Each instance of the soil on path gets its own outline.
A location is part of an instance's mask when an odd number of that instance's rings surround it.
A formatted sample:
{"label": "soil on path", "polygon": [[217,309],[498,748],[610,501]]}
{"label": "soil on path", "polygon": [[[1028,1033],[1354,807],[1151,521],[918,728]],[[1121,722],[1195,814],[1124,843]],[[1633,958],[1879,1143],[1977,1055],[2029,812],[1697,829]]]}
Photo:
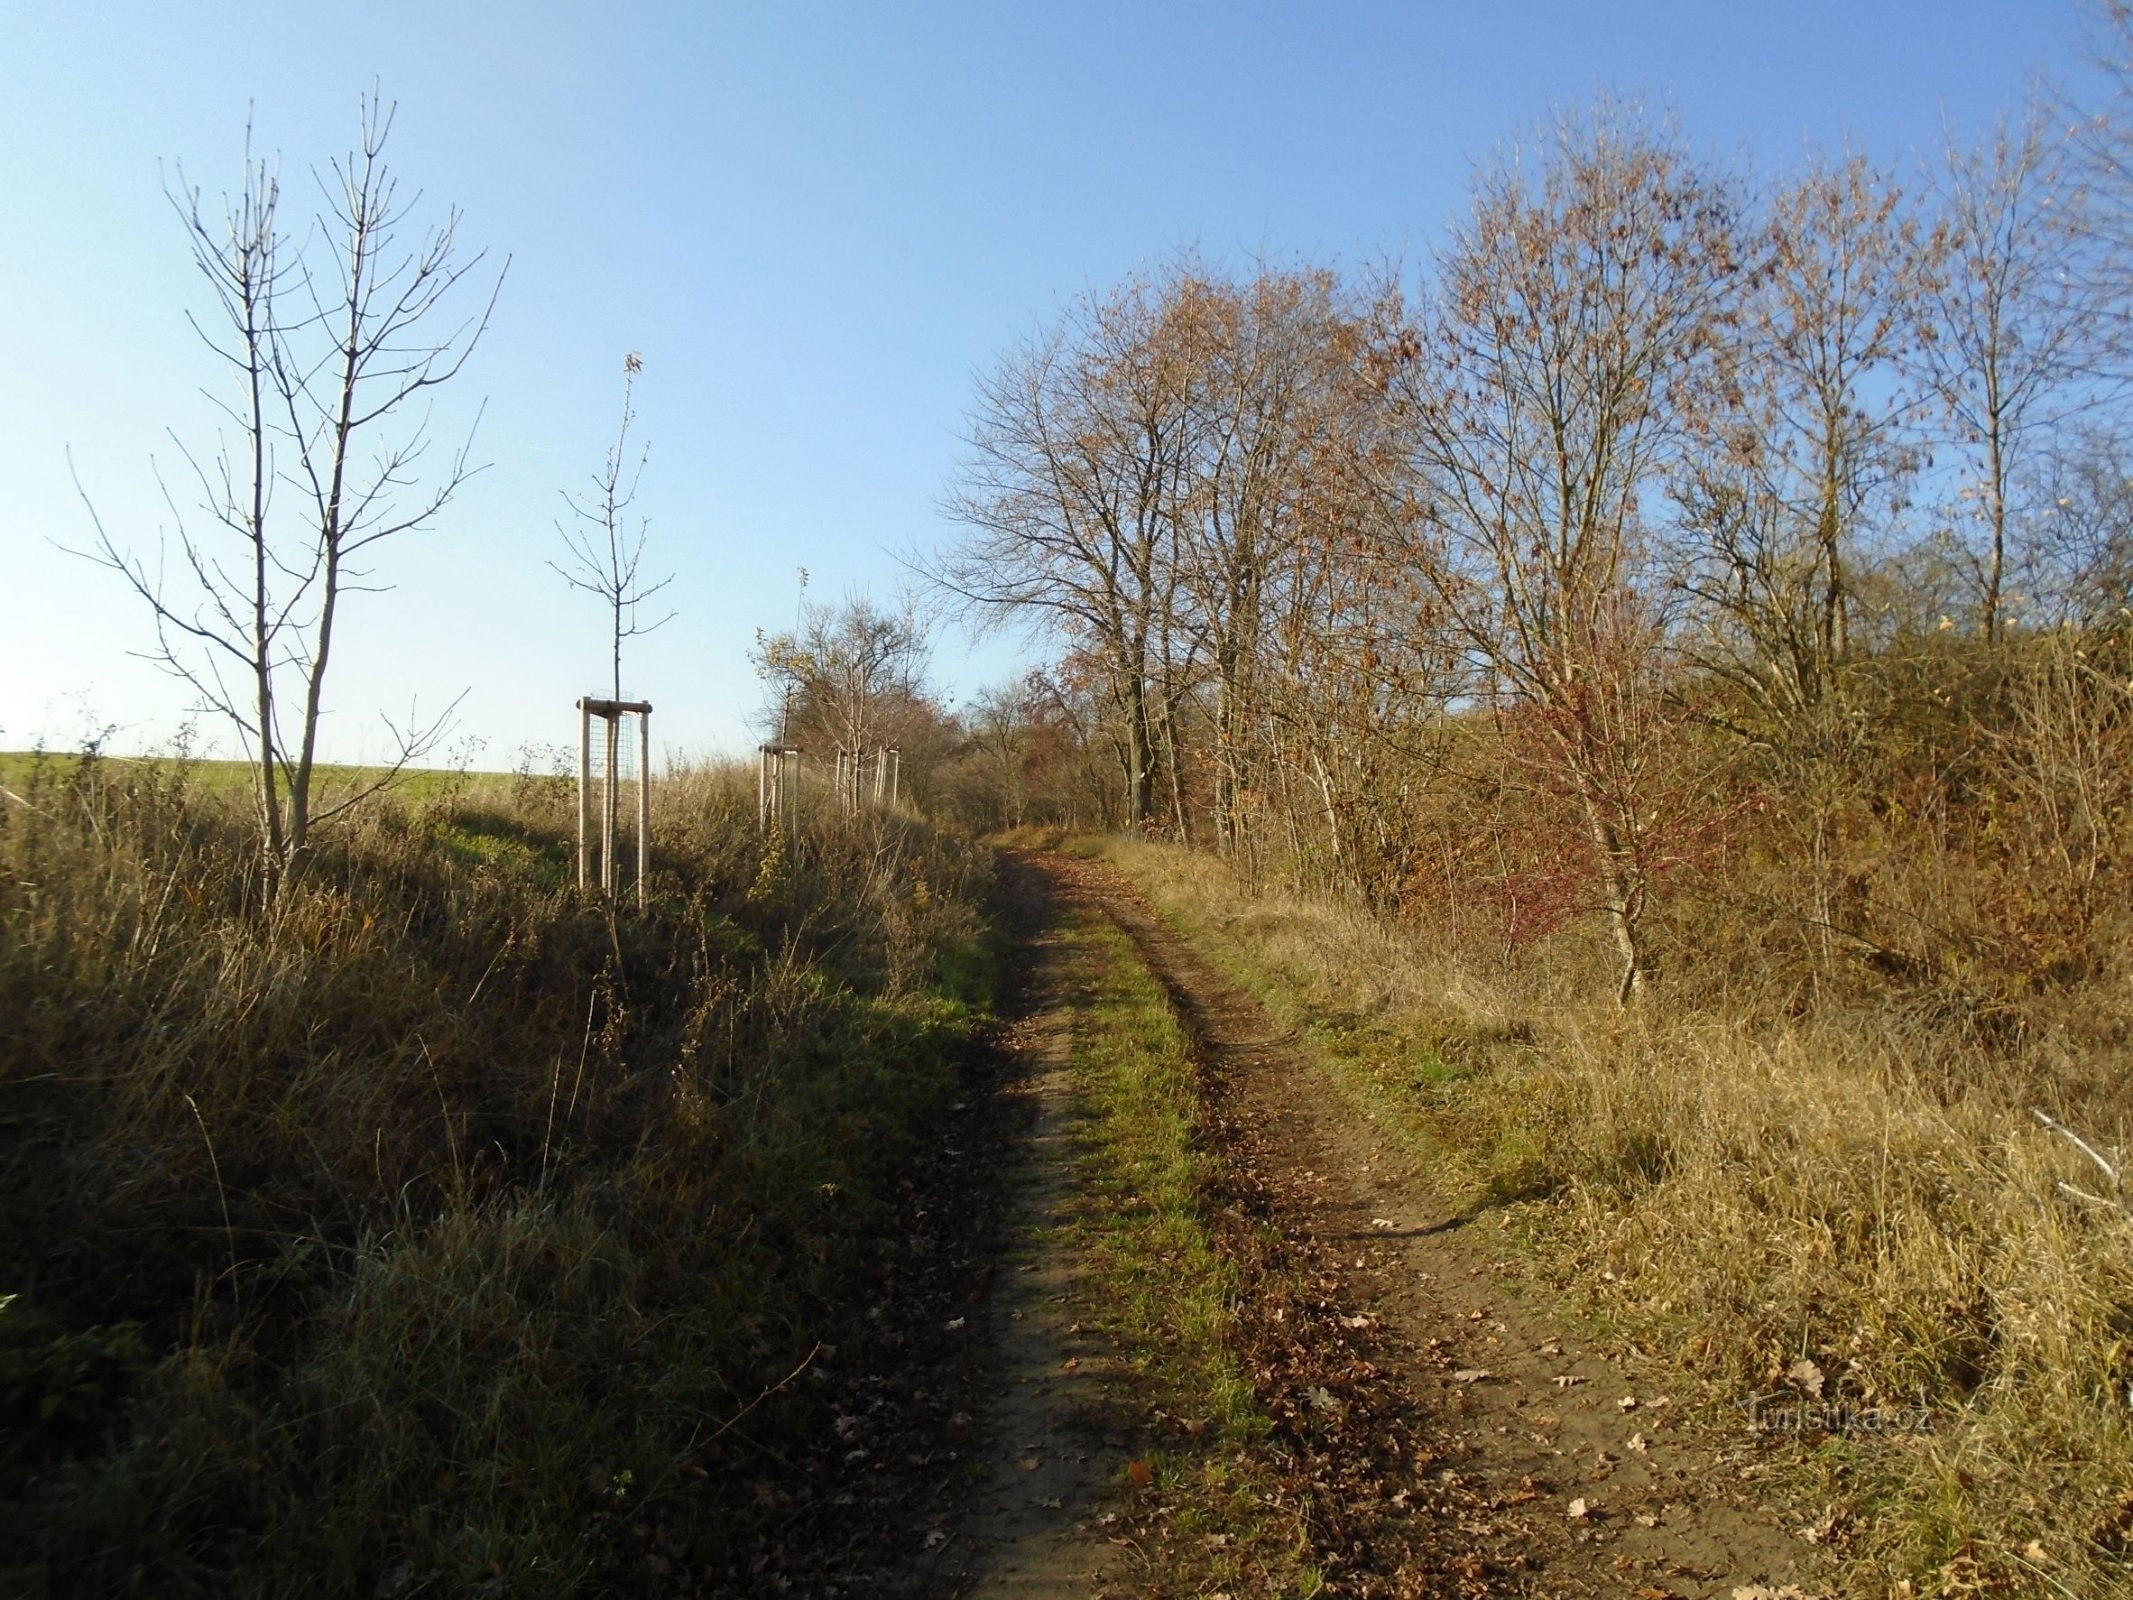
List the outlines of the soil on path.
{"label": "soil on path", "polygon": [[1064,939],[1052,873],[1012,855],[1001,858],[998,909],[1006,939],[999,1026],[964,1065],[965,1093],[904,1178],[893,1261],[875,1276],[865,1345],[850,1355],[823,1347],[778,1398],[789,1418],[764,1428],[773,1447],[751,1449],[740,1431],[731,1474],[747,1473],[772,1525],[713,1591],[844,1600],[867,1597],[1087,1600],[1146,1592],[1127,1508],[1112,1504],[1127,1461],[1148,1451],[1147,1423],[1124,1397],[1113,1357],[1084,1327],[1085,1287],[1061,1220],[1073,1201],[1075,1108],[1069,1079],[1076,1014],[1089,1003],[1091,949]]}
{"label": "soil on path", "polygon": [[1086,1289],[1061,1227],[1069,1209],[1077,1114],[1070,1081],[1074,1013],[1086,1000],[1080,954],[1062,941],[1048,874],[1019,858],[1004,857],[1002,899],[1020,947],[1015,963],[999,1095],[1010,1104],[1006,1122],[1023,1134],[1005,1156],[1004,1184],[1009,1247],[983,1318],[995,1360],[973,1460],[971,1496],[951,1562],[959,1593],[989,1600],[1082,1600],[1130,1588],[1131,1542],[1109,1531],[1120,1519],[1107,1506],[1137,1433],[1076,1313]]}
{"label": "soil on path", "polygon": [[1136,1436],[1128,1413],[1112,1400],[1073,1309],[1079,1288],[1072,1258],[1053,1223],[1071,1197],[1072,1101],[1067,1089],[1075,1011],[1086,1000],[1073,949],[1060,937],[1049,875],[1011,858],[1001,860],[999,912],[1006,937],[1001,1023],[962,1063],[963,1095],[908,1165],[896,1200],[895,1245],[868,1281],[867,1335],[850,1352],[818,1345],[800,1373],[765,1398],[756,1426],[733,1429],[719,1475],[743,1484],[763,1513],[764,1531],[705,1592],[848,1600],[864,1597],[1088,1597],[1135,1592],[1112,1577],[1134,1555],[1114,1513],[1101,1507],[1106,1471],[1115,1479]]}
{"label": "soil on path", "polygon": [[1211,1100],[1209,1130],[1230,1171],[1231,1203],[1246,1223],[1272,1223],[1290,1257],[1283,1270],[1308,1293],[1240,1308],[1239,1336],[1257,1366],[1264,1406],[1276,1418],[1336,1592],[1385,1594],[1631,1596],[1647,1599],[1822,1594],[1808,1508],[1774,1508],[1760,1492],[1759,1442],[1741,1418],[1713,1424],[1670,1395],[1667,1373],[1629,1351],[1602,1349],[1576,1322],[1521,1294],[1490,1220],[1458,1211],[1391,1139],[1339,1098],[1317,1066],[1252,997],[1221,976],[1107,864],[1048,853],[1030,858],[1064,901],[1094,908],[1126,933],[1167,991],[1196,1042]]}

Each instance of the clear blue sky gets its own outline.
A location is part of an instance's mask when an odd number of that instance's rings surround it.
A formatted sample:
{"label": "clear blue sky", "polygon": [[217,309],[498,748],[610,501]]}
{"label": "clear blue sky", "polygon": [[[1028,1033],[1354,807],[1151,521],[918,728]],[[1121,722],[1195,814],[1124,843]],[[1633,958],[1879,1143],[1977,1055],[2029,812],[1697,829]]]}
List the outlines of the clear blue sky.
{"label": "clear blue sky", "polygon": [[[235,182],[248,104],[261,150],[281,152],[292,199],[305,169],[348,147],[358,94],[376,78],[401,110],[389,153],[407,186],[464,209],[463,238],[513,262],[491,334],[436,415],[445,436],[486,396],[478,456],[490,464],[438,526],[385,554],[393,594],[355,597],[330,690],[329,753],[352,760],[379,748],[375,714],[466,692],[459,725],[506,766],[522,743],[574,739],[573,699],[603,682],[603,618],[551,572],[559,491],[595,470],[611,432],[625,351],[643,352],[639,429],[653,451],[641,501],[680,619],[629,649],[628,688],[655,701],[662,745],[689,753],[747,748],[760,695],[745,656],[755,627],[788,625],[802,564],[818,597],[897,590],[897,553],[950,535],[935,508],[954,470],[974,372],[1070,298],[1189,244],[1217,263],[1262,256],[1350,265],[1424,257],[1461,203],[1469,165],[1556,105],[1606,88],[1673,104],[1695,143],[1774,169],[1815,141],[1911,163],[1951,124],[1977,128],[2042,72],[2077,73],[2085,14],[2073,0],[1645,0],[1389,3],[759,4],[69,4],[0,1],[0,748],[75,743],[86,728],[118,724],[120,748],[154,747],[183,720],[184,691],[125,652],[145,642],[145,619],[112,577],[53,548],[89,538],[65,450],[114,531],[148,549],[167,522],[148,465],[213,434],[198,388],[211,374],[182,317],[199,299],[158,166],[178,161],[210,194]],[[1014,669],[1018,648],[948,633],[935,647],[935,680],[960,695]]]}

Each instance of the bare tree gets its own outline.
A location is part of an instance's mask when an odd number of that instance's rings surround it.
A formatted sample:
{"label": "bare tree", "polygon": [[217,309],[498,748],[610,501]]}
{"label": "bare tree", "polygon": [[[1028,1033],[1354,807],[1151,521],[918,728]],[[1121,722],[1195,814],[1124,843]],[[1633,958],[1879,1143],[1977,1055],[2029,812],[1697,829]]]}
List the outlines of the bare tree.
{"label": "bare tree", "polygon": [[1737,324],[1720,348],[1720,401],[1708,416],[1699,448],[1684,454],[1671,483],[1682,516],[1675,540],[1676,578],[1692,602],[1683,642],[1690,662],[1726,687],[1708,706],[1711,718],[1742,738],[1787,802],[1777,810],[1808,867],[1806,925],[1817,931],[1825,969],[1836,959],[1834,907],[1849,799],[1856,794],[1860,640],[1854,636],[1868,609],[1857,592],[1925,459],[1920,388],[1911,361],[1920,283],[1934,271],[1932,249],[1895,184],[1854,153],[1838,162],[1818,161],[1774,191],[1744,242],[1746,290]]}
{"label": "bare tree", "polygon": [[1028,765],[1033,733],[1028,685],[1013,682],[982,690],[968,702],[960,718],[964,730],[963,763],[969,769],[971,797],[965,809],[983,815],[990,827],[1021,827],[1029,805]]}
{"label": "bare tree", "polygon": [[609,616],[613,698],[623,698],[622,647],[625,640],[650,633],[675,617],[671,610],[647,624],[639,619],[639,607],[671,584],[672,574],[647,584],[639,574],[649,525],[639,516],[632,527],[630,515],[648,456],[648,445],[631,458],[629,436],[634,419],[633,383],[643,369],[642,357],[634,350],[624,357],[625,386],[617,434],[589,495],[562,494],[572,520],[556,524],[567,553],[567,564],[548,563],[572,587],[599,597]]}
{"label": "bare tree", "polygon": [[1400,819],[1381,802],[1432,765],[1429,737],[1407,738],[1443,708],[1443,632],[1422,619],[1431,607],[1377,527],[1411,506],[1409,465],[1376,347],[1382,309],[1324,270],[1264,269],[1244,281],[1215,274],[1188,256],[1074,307],[1060,323],[1010,356],[981,388],[969,462],[950,508],[971,532],[929,571],[940,586],[1003,615],[1040,616],[1059,624],[1073,676],[1110,704],[1092,741],[1116,747],[1129,827],[1150,825],[1161,798],[1179,837],[1190,842],[1206,817],[1219,844],[1249,867],[1262,818],[1285,830],[1290,857],[1332,858],[1331,882],[1379,896],[1397,875],[1383,868]]}
{"label": "bare tree", "polygon": [[2037,601],[2041,619],[2051,624],[2087,629],[2125,625],[2133,620],[2133,452],[2113,430],[2098,428],[2063,429],[2052,441],[2042,472],[2043,502],[2020,566],[2022,578]]}
{"label": "bare tree", "polygon": [[1912,301],[1924,263],[1920,242],[1895,186],[1855,154],[1840,163],[1815,167],[1775,193],[1752,248],[1751,289],[1724,352],[1726,404],[1710,416],[1703,446],[1683,460],[1675,485],[1684,515],[1684,584],[1700,603],[1705,632],[1698,663],[1730,680],[1762,714],[1756,736],[1797,725],[1825,701],[1851,644],[1854,563],[1862,524],[1897,498],[1921,457],[1908,428],[1917,394],[1899,381]]}
{"label": "bare tree", "polygon": [[1177,360],[1163,324],[1166,286],[1137,278],[1107,296],[1085,298],[1056,326],[1030,339],[980,382],[967,463],[947,505],[970,535],[924,569],[939,588],[999,617],[1041,617],[1053,622],[1097,664],[1119,720],[1129,826],[1143,826],[1153,814],[1159,760],[1175,756],[1173,712],[1191,680],[1191,635],[1177,627],[1174,542],[1184,515],[1193,420],[1186,367]]}
{"label": "bare tree", "polygon": [[211,288],[211,310],[189,320],[232,384],[219,405],[237,434],[208,457],[177,440],[201,521],[196,525],[173,487],[157,473],[177,529],[152,564],[121,544],[89,507],[97,538],[88,556],[117,571],[151,611],[156,631],[155,660],[239,729],[253,766],[255,799],[269,890],[304,850],[312,830],[436,745],[449,715],[394,728],[395,752],[383,778],[325,809],[314,804],[313,785],[325,686],[344,598],[378,588],[366,558],[385,540],[429,526],[473,472],[466,440],[437,471],[425,473],[428,394],[457,376],[486,328],[504,277],[501,269],[451,324],[448,304],[486,255],[460,256],[456,208],[409,244],[403,239],[417,200],[402,200],[383,155],[396,110],[371,93],[360,100],[357,148],[316,174],[323,200],[313,231],[292,245],[280,222],[281,186],[272,164],[252,159],[249,136],[240,191],[212,211],[180,175],[166,193],[187,232],[195,266]]}
{"label": "bare tree", "polygon": [[1530,167],[1516,155],[1479,175],[1471,210],[1439,262],[1439,304],[1406,374],[1419,472],[1427,482],[1435,547],[1417,553],[1476,654],[1526,716],[1544,758],[1574,796],[1590,835],[1604,915],[1620,961],[1619,997],[1626,1003],[1643,989],[1648,965],[1642,927],[1651,887],[1647,799],[1657,652],[1664,638],[1655,586],[1643,581],[1647,507],[1702,408],[1737,260],[1729,197],[1687,157],[1670,130],[1606,103],[1544,129],[1545,151]]}
{"label": "bare tree", "polygon": [[2053,109],[2062,114],[2069,128],[2069,200],[2078,200],[2078,230],[2084,244],[2074,266],[2097,320],[2103,367],[2122,382],[2126,355],[2133,346],[2133,214],[2133,0],[2091,0],[2090,55],[2103,96],[2100,104],[2060,91]]}
{"label": "bare tree", "polygon": [[1975,466],[1960,495],[1982,523],[1981,547],[1971,561],[1983,637],[1997,643],[2005,624],[2011,505],[2027,448],[2074,409],[2076,384],[2090,360],[2082,342],[2093,332],[2099,310],[2076,266],[2080,247],[2059,165],[2061,150],[2043,107],[2034,102],[2000,123],[1988,140],[1968,152],[1950,144],[1940,180],[1940,267],[1926,277],[1918,348],[1920,372]]}
{"label": "bare tree", "polygon": [[1235,854],[1243,844],[1239,794],[1247,783],[1259,713],[1259,674],[1280,589],[1290,576],[1312,487],[1329,472],[1325,457],[1339,448],[1330,435],[1340,397],[1340,364],[1359,342],[1356,319],[1343,303],[1332,273],[1265,272],[1246,285],[1190,277],[1174,286],[1168,315],[1195,415],[1187,506],[1173,557],[1209,670],[1212,807],[1218,842]]}
{"label": "bare tree", "polygon": [[1164,319],[1193,418],[1183,519],[1169,557],[1179,574],[1178,599],[1205,666],[1196,688],[1197,724],[1207,744],[1208,801],[1217,840],[1247,870],[1256,871],[1266,825],[1281,828],[1292,862],[1321,861],[1327,886],[1383,902],[1394,890],[1393,846],[1436,764],[1437,725],[1452,680],[1423,594],[1385,528],[1411,505],[1409,465],[1384,394],[1377,325],[1397,311],[1387,285],[1367,297],[1326,270],[1263,270],[1245,282],[1186,276],[1172,286]]}
{"label": "bare tree", "polygon": [[785,729],[781,737],[826,743],[849,762],[848,773],[856,773],[859,762],[899,740],[923,694],[921,681],[927,638],[910,611],[890,612],[857,597],[837,607],[803,604],[797,628],[788,634],[758,635],[752,655],[760,675],[779,688]]}

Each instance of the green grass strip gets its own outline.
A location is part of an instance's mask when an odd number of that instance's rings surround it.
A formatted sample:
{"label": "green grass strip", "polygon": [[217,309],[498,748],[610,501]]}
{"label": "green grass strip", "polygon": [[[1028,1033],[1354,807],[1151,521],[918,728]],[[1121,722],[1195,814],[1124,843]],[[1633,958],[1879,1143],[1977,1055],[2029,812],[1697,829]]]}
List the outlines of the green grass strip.
{"label": "green grass strip", "polygon": [[1086,1264],[1096,1322],[1118,1349],[1142,1415],[1169,1419],[1155,1433],[1164,1443],[1143,1459],[1148,1482],[1131,1484],[1157,1565],[1187,1590],[1307,1596],[1320,1592],[1323,1580],[1310,1564],[1301,1523],[1289,1505],[1278,1503],[1271,1470],[1257,1449],[1271,1429],[1229,1341],[1234,1306],[1245,1289],[1237,1265],[1222,1254],[1205,1203],[1216,1160],[1199,1139],[1201,1103],[1190,1046],[1161,989],[1117,930],[1082,921],[1067,931],[1088,981],[1077,1015],[1072,1065],[1078,1108],[1077,1203],[1067,1226],[1071,1244]]}

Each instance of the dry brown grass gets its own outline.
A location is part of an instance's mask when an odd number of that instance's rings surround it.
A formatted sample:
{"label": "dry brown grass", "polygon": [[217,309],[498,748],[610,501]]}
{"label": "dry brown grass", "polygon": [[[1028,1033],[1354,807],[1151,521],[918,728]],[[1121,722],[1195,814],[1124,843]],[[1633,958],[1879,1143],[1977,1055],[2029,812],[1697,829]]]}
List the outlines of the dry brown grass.
{"label": "dry brown grass", "polygon": [[[1221,936],[1235,968],[1313,1029],[1337,1082],[1434,1148],[1475,1195],[1515,1206],[1543,1240],[1536,1266],[1582,1288],[1592,1309],[1709,1378],[1730,1401],[1799,1388],[1794,1363],[1810,1359],[1824,1375],[1825,1399],[1865,1425],[1791,1441],[1784,1459],[1854,1513],[1848,1540],[1860,1591],[2101,1596],[2124,1591],[2128,1485],[2133,1473],[2133,1222],[2068,1201],[2056,1184],[2097,1182],[2075,1153],[2031,1124],[1987,1045],[1905,1007],[1834,1009],[1792,1017],[1711,996],[1620,1013],[1581,941],[1550,940],[1514,959],[1465,957],[1420,931],[1321,903],[1240,892],[1217,863],[1168,848],[1107,845],[1173,918]],[[1871,1431],[1922,1404],[1932,1417],[1926,1432]]]}
{"label": "dry brown grass", "polygon": [[955,1056],[988,972],[978,905],[988,860],[905,819],[809,819],[787,850],[758,839],[752,785],[731,771],[676,775],[664,785],[650,909],[618,915],[569,886],[570,792],[543,777],[471,780],[375,807],[317,852],[270,907],[260,901],[244,816],[174,766],[53,761],[12,773],[0,807],[0,1170],[0,1505],[17,1533],[0,1565],[7,1593],[293,1593],[328,1575],[353,1592],[629,1592],[654,1580],[637,1527],[715,1566],[756,1514],[741,1482],[701,1474],[777,1433],[773,1406],[730,1435],[720,1428],[822,1340],[865,1334],[859,1295],[907,1153],[956,1090]]}

